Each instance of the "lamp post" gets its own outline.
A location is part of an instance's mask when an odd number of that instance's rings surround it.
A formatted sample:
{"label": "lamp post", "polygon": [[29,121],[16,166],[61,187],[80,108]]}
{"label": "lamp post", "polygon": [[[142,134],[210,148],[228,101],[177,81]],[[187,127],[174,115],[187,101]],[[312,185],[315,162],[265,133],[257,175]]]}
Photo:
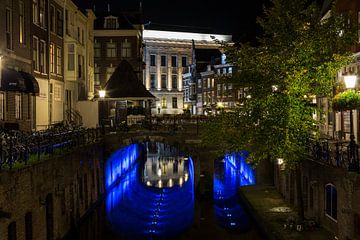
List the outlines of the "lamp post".
{"label": "lamp post", "polygon": [[105,131],[104,116],[105,107],[104,104],[104,99],[106,95],[106,91],[104,90],[99,90],[99,96],[101,101],[100,102],[100,121],[103,135],[104,133],[105,135]]}
{"label": "lamp post", "polygon": [[[358,171],[359,169],[358,156],[358,147],[355,141],[355,139],[353,127],[353,118],[352,109],[350,109],[350,143],[348,147],[348,159],[349,163],[348,170],[351,171]],[[352,74],[348,74],[344,76],[345,87],[348,89],[354,89],[356,84],[357,76]]]}

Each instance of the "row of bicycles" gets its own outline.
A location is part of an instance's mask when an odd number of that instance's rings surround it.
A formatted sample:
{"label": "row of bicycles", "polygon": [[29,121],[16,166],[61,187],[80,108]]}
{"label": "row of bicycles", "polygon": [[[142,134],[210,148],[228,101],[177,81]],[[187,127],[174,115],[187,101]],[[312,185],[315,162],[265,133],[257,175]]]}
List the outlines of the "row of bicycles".
{"label": "row of bicycles", "polygon": [[0,129],[0,139],[1,143],[0,150],[0,170],[11,169],[17,164],[28,164],[29,161],[38,161],[42,159],[47,158],[51,155],[72,149],[78,146],[95,142],[99,139],[101,134],[100,129],[96,128],[90,128],[76,127],[69,125],[62,125],[58,124],[46,130],[33,132],[26,132],[15,130]]}

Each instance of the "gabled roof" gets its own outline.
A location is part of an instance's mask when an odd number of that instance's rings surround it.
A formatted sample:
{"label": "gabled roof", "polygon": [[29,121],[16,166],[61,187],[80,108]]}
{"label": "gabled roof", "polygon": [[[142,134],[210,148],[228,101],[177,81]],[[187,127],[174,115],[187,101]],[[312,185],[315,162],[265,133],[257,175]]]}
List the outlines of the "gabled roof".
{"label": "gabled roof", "polygon": [[155,98],[150,92],[146,90],[145,86],[140,82],[131,65],[127,60],[123,60],[116,69],[106,84],[104,88],[106,92],[105,98],[118,99],[129,99],[140,100],[151,99]]}

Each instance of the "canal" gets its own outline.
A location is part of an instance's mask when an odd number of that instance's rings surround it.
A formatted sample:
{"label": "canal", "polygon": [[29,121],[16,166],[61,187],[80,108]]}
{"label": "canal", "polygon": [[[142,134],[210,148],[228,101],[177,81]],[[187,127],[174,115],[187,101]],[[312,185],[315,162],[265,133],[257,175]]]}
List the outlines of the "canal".
{"label": "canal", "polygon": [[228,154],[221,158],[214,160],[214,176],[209,176],[201,174],[195,183],[195,172],[193,159],[189,156],[185,156],[180,150],[172,146],[157,142],[146,142],[141,144],[132,144],[118,150],[110,156],[105,165],[105,186],[106,192],[103,200],[98,205],[66,239],[92,240],[99,239],[113,240],[118,239],[245,239],[262,239],[254,224],[241,205],[237,193],[238,186],[255,184],[255,178],[252,168],[245,161],[247,156],[246,152]]}

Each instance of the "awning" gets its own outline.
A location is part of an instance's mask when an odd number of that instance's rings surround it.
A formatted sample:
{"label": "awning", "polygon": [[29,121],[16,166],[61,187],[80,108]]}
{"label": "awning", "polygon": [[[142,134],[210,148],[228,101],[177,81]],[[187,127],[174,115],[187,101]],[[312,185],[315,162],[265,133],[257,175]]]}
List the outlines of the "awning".
{"label": "awning", "polygon": [[30,93],[34,95],[39,95],[39,86],[37,81],[34,76],[33,76],[29,73],[21,71],[17,71],[13,69],[5,68],[3,68],[1,72],[2,75],[0,89],[3,91],[14,91],[19,92]]}
{"label": "awning", "polygon": [[19,72],[23,77],[25,81],[26,88],[26,92],[28,93],[32,93],[34,95],[38,96],[39,94],[39,85],[36,79],[32,74],[26,72],[20,71]]}
{"label": "awning", "polygon": [[4,91],[12,91],[25,92],[26,90],[25,80],[21,74],[17,71],[12,69],[7,68],[3,68],[1,72],[2,75],[0,89]]}

